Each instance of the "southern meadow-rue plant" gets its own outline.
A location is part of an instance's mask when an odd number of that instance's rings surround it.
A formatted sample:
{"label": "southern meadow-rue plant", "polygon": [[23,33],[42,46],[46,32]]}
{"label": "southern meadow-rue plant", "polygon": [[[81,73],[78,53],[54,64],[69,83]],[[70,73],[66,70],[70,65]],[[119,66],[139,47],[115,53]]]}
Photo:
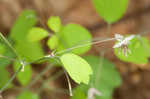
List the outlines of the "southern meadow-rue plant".
{"label": "southern meadow-rue plant", "polygon": [[[39,99],[40,97],[38,93],[41,89],[45,88],[52,89],[48,84],[50,81],[55,79],[64,73],[68,82],[69,92],[71,99],[111,99],[115,88],[120,87],[122,80],[113,63],[104,57],[104,55],[108,51],[102,51],[100,55],[83,55],[91,49],[93,45],[106,42],[114,41],[116,43],[110,49],[114,50],[115,55],[121,60],[127,62],[138,64],[144,64],[148,63],[148,59],[150,56],[150,44],[148,40],[144,37],[137,35],[131,35],[123,36],[120,34],[116,33],[113,38],[108,37],[103,39],[101,38],[92,38],[90,31],[78,24],[62,24],[61,19],[57,16],[52,16],[48,19],[47,24],[49,30],[36,26],[37,21],[37,17],[34,11],[28,10],[24,10],[21,14],[12,28],[10,34],[6,38],[0,32],[0,64],[1,62],[0,71],[0,94],[3,94],[6,89],[15,87],[15,85],[11,82],[16,78],[19,84],[24,87],[21,91],[16,98],[19,99],[34,99]],[[126,10],[128,4],[128,0],[92,0],[97,12],[104,20],[108,25],[108,30],[110,30],[112,24],[118,21],[122,17]],[[38,92],[33,93],[30,89],[47,71],[55,66],[62,66],[63,71],[59,72],[55,75],[51,77],[47,80],[43,81],[40,88],[38,88]],[[32,75],[32,64],[39,64],[47,62],[45,67],[33,80]],[[42,48],[40,41],[44,39],[46,42],[47,46],[52,53],[45,53]],[[12,63],[13,67],[14,74],[10,77],[8,72],[5,67]],[[79,85],[72,89],[70,78]],[[59,88],[56,89],[59,90]]]}

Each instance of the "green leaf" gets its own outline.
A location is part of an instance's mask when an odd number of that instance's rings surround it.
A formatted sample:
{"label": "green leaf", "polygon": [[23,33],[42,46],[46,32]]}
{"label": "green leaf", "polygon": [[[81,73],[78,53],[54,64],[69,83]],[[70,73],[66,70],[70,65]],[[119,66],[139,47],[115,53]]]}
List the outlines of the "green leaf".
{"label": "green leaf", "polygon": [[22,58],[23,59],[25,59],[27,61],[33,61],[44,56],[43,50],[40,43],[35,42],[33,43],[26,41],[28,40],[23,40],[25,41],[20,42],[15,45],[15,48],[19,54]]}
{"label": "green leaf", "polygon": [[91,80],[89,85],[93,85],[93,87],[100,91],[102,94],[102,96],[97,96],[97,98],[95,99],[111,99],[114,88],[118,87],[119,85],[120,87],[121,82],[121,78],[114,65],[114,64],[107,60],[102,58],[100,58],[96,56],[85,56],[84,58],[91,66],[93,70],[93,75],[91,76]]}
{"label": "green leaf", "polygon": [[35,12],[31,10],[26,10],[24,11],[23,11],[17,19],[11,30],[9,37],[13,39],[13,41],[14,39],[16,43],[17,42],[21,41],[25,39],[29,30],[37,23],[37,18]]}
{"label": "green leaf", "polygon": [[48,36],[49,34],[47,30],[46,32],[46,30],[39,27],[33,27],[29,32],[28,36],[27,37],[29,41],[34,42],[39,41]]}
{"label": "green leaf", "polygon": [[107,23],[111,24],[117,21],[122,17],[126,10],[128,5],[128,0],[93,0],[93,3],[98,13]]}
{"label": "green leaf", "polygon": [[[90,44],[92,40],[92,37],[88,30],[87,30],[81,26],[77,24],[69,24],[65,26],[64,27],[60,32],[61,36],[60,34],[60,39],[59,50],[61,50],[69,48],[76,46],[78,46],[82,44],[88,43]],[[76,54],[83,54],[90,50],[91,46],[92,45],[87,45],[89,46],[86,46],[74,49],[70,52],[72,52]]]}
{"label": "green leaf", "polygon": [[52,50],[57,48],[59,41],[56,35],[54,35],[48,39],[47,43],[48,47]]}
{"label": "green leaf", "polygon": [[73,97],[72,95],[71,99],[87,99],[86,89],[88,89],[86,87],[88,86],[80,85],[78,86],[77,87],[73,89]]}
{"label": "green leaf", "polygon": [[[1,67],[0,65],[0,88],[1,88],[7,83],[10,78],[9,73],[6,69],[5,67]],[[11,87],[13,85],[9,84],[9,86],[7,88]]]}
{"label": "green leaf", "polygon": [[93,70],[94,71],[92,76],[91,79],[91,83],[96,84],[96,87],[98,82],[98,87],[100,82],[101,84],[99,85],[104,85],[104,86],[106,85],[110,87],[111,88],[118,87],[121,83],[121,79],[120,75],[117,71],[114,64],[106,59],[100,58],[96,56],[85,56],[84,58],[91,66]]}
{"label": "green leaf", "polygon": [[67,53],[67,54],[62,55],[60,58],[61,61],[64,66],[64,67],[71,77],[75,82],[79,83],[84,82],[82,83],[88,84],[88,83],[90,79],[90,75],[92,74],[92,70],[89,64],[83,59],[81,57],[71,53]]}
{"label": "green leaf", "polygon": [[28,33],[31,28],[36,24],[37,20],[35,12],[31,10],[27,10],[23,11],[15,23],[12,29],[11,28],[11,32],[9,36],[9,37],[15,41],[15,45],[14,46],[20,56],[27,61],[32,61],[37,59],[45,55],[44,54],[44,53],[40,43],[38,42],[29,42],[27,38]]}
{"label": "green leaf", "polygon": [[118,49],[117,47],[114,51],[116,56],[121,60],[127,62],[129,62],[137,64],[144,64],[148,63],[148,59],[150,56],[150,45],[149,41],[145,38],[144,37],[140,38],[135,37],[135,38],[131,40],[129,45],[128,46],[129,50],[130,48],[131,54],[128,53],[128,56],[126,57],[121,50],[120,55]]}
{"label": "green leaf", "polygon": [[15,98],[18,99],[40,99],[39,95],[30,91],[25,91],[21,93]]}
{"label": "green leaf", "polygon": [[[17,75],[16,77],[20,84],[24,86],[28,84],[32,78],[32,70],[31,65],[26,65],[24,68],[24,72],[22,72],[20,71]],[[16,62],[13,64],[13,68],[15,72],[17,71],[20,66],[21,66],[19,62]]]}
{"label": "green leaf", "polygon": [[49,28],[55,32],[59,32],[61,28],[61,21],[59,17],[57,16],[52,16],[48,19],[48,23],[47,23]]}
{"label": "green leaf", "polygon": [[4,54],[6,52],[6,48],[4,44],[0,43],[0,55]]}

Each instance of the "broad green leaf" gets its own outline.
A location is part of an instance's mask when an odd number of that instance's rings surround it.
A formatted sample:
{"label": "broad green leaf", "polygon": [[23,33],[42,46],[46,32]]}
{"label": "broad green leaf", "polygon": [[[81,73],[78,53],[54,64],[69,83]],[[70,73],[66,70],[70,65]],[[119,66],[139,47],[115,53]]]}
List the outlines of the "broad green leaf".
{"label": "broad green leaf", "polygon": [[15,48],[20,56],[24,59],[28,61],[31,61],[39,58],[45,55],[44,54],[44,53],[40,43],[38,42],[29,42],[27,38],[28,33],[31,28],[36,24],[37,20],[35,12],[31,10],[24,10],[26,11],[22,12],[20,16],[19,16],[12,29],[9,37],[15,41]]}
{"label": "broad green leaf", "polygon": [[85,56],[84,58],[91,66],[93,70],[93,75],[91,76],[91,80],[89,85],[91,85],[102,93],[102,96],[97,96],[97,98],[95,99],[111,99],[114,88],[118,87],[121,83],[121,78],[114,65],[114,64],[107,60],[102,58],[100,58],[96,56]]}
{"label": "broad green leaf", "polygon": [[92,70],[89,64],[83,59],[81,57],[71,53],[66,53],[68,54],[63,54],[60,58],[61,61],[64,67],[70,76],[75,82],[79,83],[83,83],[88,84],[88,83],[90,79],[90,75],[92,74]]}
{"label": "broad green leaf", "polygon": [[56,33],[60,31],[61,27],[61,21],[59,17],[57,16],[52,16],[48,19],[48,23],[47,23],[49,28],[55,32],[56,32]]}
{"label": "broad green leaf", "polygon": [[39,41],[48,36],[49,34],[47,30],[46,32],[46,30],[39,27],[33,27],[29,32],[28,36],[27,37],[29,41],[34,42]]}
{"label": "broad green leaf", "polygon": [[[65,26],[64,27],[60,32],[61,36],[60,34],[60,43],[59,50],[62,50],[64,47],[65,49],[70,48],[75,46],[79,46],[80,45],[89,43],[90,44],[92,40],[92,37],[88,30],[87,30],[81,26],[77,24],[69,24]],[[79,47],[81,48],[76,48],[71,51],[72,52],[76,54],[83,54],[90,50],[91,46],[92,45],[87,45],[89,46]]]}
{"label": "broad green leaf", "polygon": [[[24,86],[28,84],[32,78],[32,70],[31,65],[26,65],[24,68],[24,72],[21,72],[21,71],[18,73],[16,77],[20,84]],[[19,62],[15,62],[13,65],[14,72],[15,71],[17,71],[20,66],[21,66]]]}
{"label": "broad green leaf", "polygon": [[54,35],[50,37],[47,42],[48,47],[52,50],[57,48],[59,41],[56,35]]}
{"label": "broad green leaf", "polygon": [[120,54],[117,47],[114,51],[116,56],[121,60],[127,62],[129,62],[137,64],[144,64],[148,63],[148,59],[150,56],[150,42],[145,38],[144,37],[140,38],[135,37],[135,38],[131,40],[131,42],[128,47],[130,49],[131,53],[130,54],[129,52],[127,58],[123,53],[121,50]]}
{"label": "broad green leaf", "polygon": [[18,99],[40,99],[39,95],[30,91],[25,91],[21,93],[15,98]]}
{"label": "broad green leaf", "polygon": [[[0,65],[0,88],[1,88],[7,83],[10,78],[9,73],[6,69],[5,67],[1,67]],[[9,84],[8,88],[12,86],[13,85]]]}
{"label": "broad green leaf", "polygon": [[98,13],[107,23],[111,24],[117,21],[122,17],[126,10],[128,5],[128,0],[93,0],[93,3]]}
{"label": "broad green leaf", "polygon": [[35,42],[33,43],[29,42],[26,40],[23,41],[18,43],[14,46],[17,51],[22,58],[25,59],[27,60],[25,61],[32,61],[44,56],[44,54],[40,43]]}

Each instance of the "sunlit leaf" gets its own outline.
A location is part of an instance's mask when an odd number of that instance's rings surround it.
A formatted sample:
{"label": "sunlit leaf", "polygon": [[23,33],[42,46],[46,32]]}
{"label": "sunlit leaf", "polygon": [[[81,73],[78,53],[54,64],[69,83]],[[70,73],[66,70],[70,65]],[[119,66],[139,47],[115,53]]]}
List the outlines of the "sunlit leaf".
{"label": "sunlit leaf", "polygon": [[[87,31],[89,30],[87,30],[81,26],[76,24],[69,24],[65,26],[64,27],[60,32],[61,36],[60,37],[60,44],[62,44],[58,47],[62,47],[60,49],[66,48],[64,49],[70,48],[76,46],[78,46],[82,44],[88,43],[90,44],[91,42],[91,38],[92,40],[91,34]],[[91,45],[90,45],[86,46],[78,48],[73,49],[72,52],[76,54],[83,54],[87,52],[91,47]]]}
{"label": "sunlit leaf", "polygon": [[50,37],[47,42],[48,47],[52,50],[57,48],[59,41],[56,35],[54,35]]}
{"label": "sunlit leaf", "polygon": [[49,35],[47,30],[46,32],[46,30],[39,27],[33,27],[29,32],[28,36],[27,36],[29,41],[34,42],[39,41],[48,36]]}
{"label": "sunlit leaf", "polygon": [[114,51],[116,56],[121,60],[126,61],[124,62],[129,62],[137,64],[144,64],[148,63],[148,59],[150,56],[150,42],[145,38],[144,37],[140,38],[135,37],[135,38],[131,40],[131,42],[128,47],[130,49],[131,53],[128,53],[128,56],[125,56],[121,50],[120,53],[117,47]]}
{"label": "sunlit leaf", "polygon": [[[32,70],[31,65],[26,65],[24,68],[24,72],[22,72],[20,71],[17,75],[16,77],[20,84],[24,86],[25,85],[27,85],[30,81],[32,77]],[[19,62],[15,62],[13,65],[14,71],[18,71],[16,70],[21,66]]]}
{"label": "sunlit leaf", "polygon": [[52,16],[48,19],[48,23],[47,23],[50,29],[54,31],[55,32],[59,32],[61,28],[61,21],[59,17],[57,16]]}
{"label": "sunlit leaf", "polygon": [[25,91],[21,93],[15,98],[18,99],[40,99],[39,95],[30,91]]}
{"label": "sunlit leaf", "polygon": [[69,53],[62,55],[60,58],[60,59],[64,67],[70,76],[75,82],[79,83],[83,83],[88,84],[88,83],[90,79],[90,75],[92,74],[92,70],[89,64],[83,59],[81,57],[71,53]]}
{"label": "sunlit leaf", "polygon": [[128,2],[128,0],[93,0],[93,3],[98,13],[104,20],[110,24],[115,22],[119,20],[123,15],[125,12],[127,8]]}

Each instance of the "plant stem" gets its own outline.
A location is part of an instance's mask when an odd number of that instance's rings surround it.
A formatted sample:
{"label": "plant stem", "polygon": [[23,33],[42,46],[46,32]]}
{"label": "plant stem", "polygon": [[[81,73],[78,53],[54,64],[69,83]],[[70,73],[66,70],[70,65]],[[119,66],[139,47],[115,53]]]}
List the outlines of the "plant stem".
{"label": "plant stem", "polygon": [[0,31],[0,36],[4,41],[11,49],[20,61],[21,61],[21,59],[17,52],[9,42],[3,35]]}
{"label": "plant stem", "polygon": [[101,75],[100,76],[101,72],[101,71],[103,64],[104,57],[105,51],[103,51],[99,54],[102,54],[100,55],[101,57],[99,66],[97,70],[97,74],[96,78],[95,85],[97,85]]}
{"label": "plant stem", "polygon": [[10,83],[14,80],[17,74],[21,71],[22,67],[21,65],[16,72],[14,74],[3,87],[0,89],[0,93],[2,93],[5,89],[6,88],[7,88]]}
{"label": "plant stem", "polygon": [[54,76],[53,76],[46,80],[39,89],[38,93],[42,91],[41,90],[45,88],[45,84],[51,82],[51,81],[56,79],[61,76],[64,72],[62,71],[57,72]]}
{"label": "plant stem", "polygon": [[15,61],[17,60],[6,56],[0,55],[0,58],[4,58],[9,60],[11,61]]}
{"label": "plant stem", "polygon": [[115,38],[109,38],[107,39],[102,40],[98,41],[97,41],[90,43],[88,43],[80,45],[75,46],[61,51],[55,53],[55,55],[64,53],[72,50],[75,49],[87,46],[92,45],[93,45],[105,42],[115,40]]}
{"label": "plant stem", "polygon": [[[44,57],[46,56],[42,57],[38,59],[33,61],[20,66],[16,72],[15,73],[10,79],[0,90],[0,92],[4,92],[3,91],[15,78],[19,71],[20,72],[22,68],[22,67],[28,65],[28,64],[32,64],[33,63],[41,60],[47,58],[55,58],[55,56],[53,57]],[[74,49],[86,46],[94,44],[96,44],[108,41],[115,40],[115,38],[107,38],[109,39],[99,40],[101,41],[96,41],[92,43],[88,43],[86,44],[75,46],[71,48],[68,48],[68,49],[57,52],[55,55],[58,54],[60,54]],[[14,52],[15,54],[16,52],[16,54],[20,60],[20,62],[22,62],[20,58],[19,57],[19,56],[16,51],[11,45],[0,32],[0,35],[9,46]],[[70,95],[72,95],[72,90],[70,82],[68,78],[69,78],[67,74],[66,76],[69,84]]]}
{"label": "plant stem", "polygon": [[66,71],[64,70],[67,80],[69,89],[69,92],[70,96],[73,96],[71,83],[68,75]]}
{"label": "plant stem", "polygon": [[53,67],[52,63],[51,65],[49,65],[45,68],[44,69],[38,76],[36,76],[28,86],[26,89],[30,89],[29,88],[33,86],[31,85],[34,85],[43,75]]}

